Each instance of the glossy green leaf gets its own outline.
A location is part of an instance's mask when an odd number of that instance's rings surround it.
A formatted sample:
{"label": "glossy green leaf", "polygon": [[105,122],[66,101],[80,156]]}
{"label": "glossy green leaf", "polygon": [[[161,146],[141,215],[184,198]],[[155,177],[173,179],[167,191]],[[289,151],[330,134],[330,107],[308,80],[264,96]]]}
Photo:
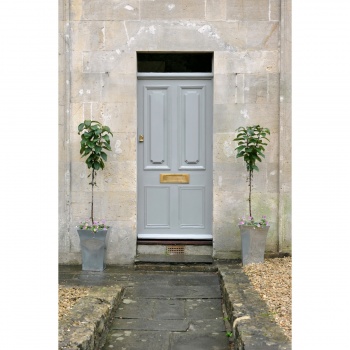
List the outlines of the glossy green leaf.
{"label": "glossy green leaf", "polygon": [[101,156],[105,162],[106,160],[107,162],[107,154],[105,152],[101,152]]}
{"label": "glossy green leaf", "polygon": [[79,132],[83,131],[85,125],[86,124],[82,123],[80,125],[79,123],[78,130]]}
{"label": "glossy green leaf", "polygon": [[245,146],[243,145],[236,148],[237,153],[238,152],[239,152],[245,148]]}

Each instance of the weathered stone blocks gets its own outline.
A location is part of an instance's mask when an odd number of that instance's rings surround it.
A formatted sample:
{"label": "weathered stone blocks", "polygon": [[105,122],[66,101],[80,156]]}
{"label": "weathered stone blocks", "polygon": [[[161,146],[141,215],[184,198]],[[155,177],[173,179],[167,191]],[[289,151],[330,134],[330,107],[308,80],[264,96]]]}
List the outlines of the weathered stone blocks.
{"label": "weathered stone blocks", "polygon": [[279,22],[274,22],[263,21],[259,22],[249,22],[244,24],[247,30],[246,43],[246,48],[249,49],[271,50],[278,49],[279,45]]}
{"label": "weathered stone blocks", "polygon": [[272,21],[279,21],[281,17],[281,0],[269,0],[270,7],[269,20]]}
{"label": "weathered stone blocks", "polygon": [[90,74],[86,74],[75,72],[72,78],[71,83],[71,100],[73,103],[82,102],[88,102],[99,101],[101,95],[103,84],[103,78],[104,74],[94,73]]}
{"label": "weathered stone blocks", "polygon": [[244,77],[244,102],[251,103],[267,103],[267,74],[245,74]]}
{"label": "weathered stone blocks", "polygon": [[[108,238],[107,244],[106,259],[106,263],[112,265],[129,265],[133,264],[136,253],[136,225],[135,220],[127,221],[123,221],[118,220],[109,222],[112,227],[111,233]],[[118,259],[115,259],[117,255]]]}
{"label": "weathered stone blocks", "polygon": [[90,51],[82,53],[83,63],[82,65],[84,73],[101,73],[110,74],[111,71],[117,72],[121,74],[133,74],[135,71],[136,60],[134,54],[124,54],[122,55],[114,50],[115,51]]}
{"label": "weathered stone blocks", "polygon": [[269,0],[232,0],[226,2],[227,10],[227,19],[233,20],[256,21],[269,20]]}
{"label": "weathered stone blocks", "polygon": [[243,50],[242,51],[232,52],[220,51],[215,53],[214,68],[215,73],[219,74],[236,73],[254,74],[259,73],[275,73],[279,72],[279,52],[276,50],[263,51]]}
{"label": "weathered stone blocks", "polygon": [[82,8],[79,10],[80,20],[94,20],[92,21],[101,20],[111,21],[120,20],[135,20],[139,19],[139,0],[130,0],[127,2],[123,1],[105,0],[79,0],[79,4],[75,5]]}
{"label": "weathered stone blocks", "polygon": [[70,26],[71,30],[70,34],[71,38],[66,38],[70,40],[71,46],[71,50],[80,52],[84,51],[95,50],[104,50],[105,34],[105,21],[78,21],[76,22],[71,22]]}
{"label": "weathered stone blocks", "polygon": [[189,0],[185,1],[179,0],[173,0],[170,2],[166,0],[159,0],[154,2],[148,1],[143,1],[140,3],[141,13],[143,19],[161,20],[172,19],[204,19],[205,15],[205,1],[201,0]]}
{"label": "weathered stone blocks", "polygon": [[226,4],[227,0],[218,2],[217,0],[206,0],[206,11],[205,16],[206,20],[211,21],[222,20],[226,20],[226,12],[227,14],[226,8]]}
{"label": "weathered stone blocks", "polygon": [[105,21],[105,50],[112,50],[118,52],[122,52],[123,48],[126,44],[128,40],[128,33],[126,27],[126,22],[124,21]]}
{"label": "weathered stone blocks", "polygon": [[99,100],[103,102],[135,102],[136,86],[137,81],[136,78],[136,72],[133,74],[120,74],[114,71],[113,71],[108,74],[103,74],[102,81],[102,86],[100,98]]}
{"label": "weathered stone blocks", "polygon": [[254,179],[254,209],[271,217],[272,227],[269,234],[267,249],[275,249],[279,239],[280,249],[290,249],[290,205],[291,177],[290,132],[291,128],[290,47],[290,1],[270,0],[190,0],[158,1],[142,0],[68,0],[71,18],[66,18],[68,7],[60,6],[60,64],[64,65],[60,70],[60,163],[60,176],[65,179],[60,181],[60,247],[60,261],[79,261],[79,243],[73,236],[72,228],[78,220],[89,216],[90,188],[87,168],[79,154],[80,140],[76,127],[85,119],[97,120],[110,127],[114,135],[111,140],[112,152],[109,152],[105,170],[98,174],[95,192],[96,215],[114,224],[118,229],[112,231],[108,260],[109,264],[132,263],[136,251],[137,179],[136,156],[137,134],[137,52],[143,51],[170,52],[191,51],[214,52],[213,104],[214,234],[214,256],[234,257],[240,249],[239,231],[234,221],[247,209],[247,187],[244,163],[236,159],[234,139],[237,127],[258,124],[270,128],[272,133],[264,161]]}

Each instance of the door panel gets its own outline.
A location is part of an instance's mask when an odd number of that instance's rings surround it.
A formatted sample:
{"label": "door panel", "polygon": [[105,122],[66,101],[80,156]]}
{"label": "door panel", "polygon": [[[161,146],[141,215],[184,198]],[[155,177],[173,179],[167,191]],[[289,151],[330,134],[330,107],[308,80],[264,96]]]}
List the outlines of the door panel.
{"label": "door panel", "polygon": [[205,228],[205,223],[204,219],[205,215],[205,187],[179,187],[179,202],[180,224],[181,228],[191,227],[194,228]]}
{"label": "door panel", "polygon": [[168,108],[169,92],[168,87],[165,86],[161,87],[148,87],[150,86],[144,88],[144,108],[143,112],[144,120],[144,129],[143,134],[148,136],[146,137],[144,151],[144,168],[149,170],[154,169],[170,169],[169,162],[169,121]]}
{"label": "door panel", "polygon": [[137,229],[139,238],[176,239],[212,239],[212,79],[171,79],[139,79],[138,84],[138,133],[143,136],[143,142],[138,142],[138,200]]}
{"label": "door panel", "polygon": [[170,214],[169,210],[170,198],[170,192],[168,187],[145,186],[145,219],[146,217],[145,226],[147,228],[157,228],[161,227],[166,228],[170,228]]}
{"label": "door panel", "polygon": [[205,169],[205,125],[206,127],[205,118],[205,94],[206,96],[205,86],[200,88],[196,87],[180,87],[180,110],[179,119],[180,123],[179,130],[180,140],[179,145],[181,149],[179,154],[181,154],[180,169]]}

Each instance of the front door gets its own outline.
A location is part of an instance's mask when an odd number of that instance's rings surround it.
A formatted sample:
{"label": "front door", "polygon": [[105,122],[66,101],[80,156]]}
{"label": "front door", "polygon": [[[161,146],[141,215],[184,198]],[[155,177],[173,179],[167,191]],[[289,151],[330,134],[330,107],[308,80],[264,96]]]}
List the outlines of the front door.
{"label": "front door", "polygon": [[154,79],[147,76],[139,77],[138,82],[138,205],[137,222],[138,238],[157,239],[212,239],[212,99],[212,76],[186,75],[178,76],[165,74]]}

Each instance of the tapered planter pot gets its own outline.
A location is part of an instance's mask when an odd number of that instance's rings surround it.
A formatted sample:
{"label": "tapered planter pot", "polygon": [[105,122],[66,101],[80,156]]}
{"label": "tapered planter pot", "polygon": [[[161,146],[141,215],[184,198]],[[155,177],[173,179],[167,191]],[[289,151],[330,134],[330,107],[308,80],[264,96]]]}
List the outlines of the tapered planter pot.
{"label": "tapered planter pot", "polygon": [[103,271],[106,266],[105,262],[106,242],[106,238],[110,228],[104,230],[100,230],[95,233],[90,230],[77,229],[79,235],[82,258],[82,270],[91,271]]}
{"label": "tapered planter pot", "polygon": [[239,225],[240,230],[241,234],[241,238],[242,258],[243,266],[249,264],[256,263],[260,263],[264,262],[264,256],[266,243],[267,233],[268,235],[269,226],[259,228],[252,226]]}

